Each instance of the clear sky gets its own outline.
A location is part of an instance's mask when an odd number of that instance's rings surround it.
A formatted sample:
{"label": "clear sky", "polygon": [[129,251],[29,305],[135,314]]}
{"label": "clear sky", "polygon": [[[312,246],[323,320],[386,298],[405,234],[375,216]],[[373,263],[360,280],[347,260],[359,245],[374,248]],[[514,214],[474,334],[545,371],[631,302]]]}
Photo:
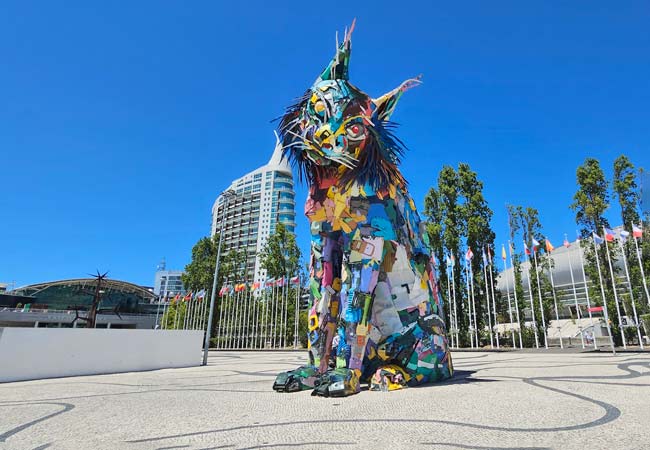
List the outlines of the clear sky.
{"label": "clear sky", "polygon": [[[0,281],[22,284],[83,276],[98,269],[112,277],[151,286],[157,264],[164,255],[170,268],[181,268],[189,261],[192,244],[209,233],[211,204],[230,181],[268,161],[274,145],[272,120],[310,85],[334,53],[335,34],[357,17],[351,64],[351,82],[376,97],[412,75],[423,74],[424,85],[405,93],[392,119],[402,124],[399,134],[410,149],[402,167],[418,207],[443,164],[469,163],[485,184],[485,194],[495,214],[493,223],[499,245],[507,235],[506,202],[538,207],[546,234],[559,244],[564,233],[575,234],[574,215],[568,208],[575,190],[575,169],[587,156],[597,157],[610,176],[613,159],[625,152],[636,165],[650,169],[650,2],[574,1],[570,2],[470,1],[452,4],[384,1],[308,2],[143,1],[97,2],[55,2],[4,1],[0,5]],[[299,241],[304,252],[308,251],[307,223],[301,211],[306,189],[298,188]],[[610,209],[610,221],[617,222],[618,209]]]}

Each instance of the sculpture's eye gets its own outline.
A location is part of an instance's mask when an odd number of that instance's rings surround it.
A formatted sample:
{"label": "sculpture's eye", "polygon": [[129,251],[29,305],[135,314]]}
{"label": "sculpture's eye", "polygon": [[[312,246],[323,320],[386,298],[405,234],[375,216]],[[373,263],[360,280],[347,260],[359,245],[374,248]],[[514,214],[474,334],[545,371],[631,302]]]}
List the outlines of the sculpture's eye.
{"label": "sculpture's eye", "polygon": [[351,123],[347,125],[346,130],[347,136],[351,139],[358,139],[364,135],[365,131],[365,126],[361,123]]}

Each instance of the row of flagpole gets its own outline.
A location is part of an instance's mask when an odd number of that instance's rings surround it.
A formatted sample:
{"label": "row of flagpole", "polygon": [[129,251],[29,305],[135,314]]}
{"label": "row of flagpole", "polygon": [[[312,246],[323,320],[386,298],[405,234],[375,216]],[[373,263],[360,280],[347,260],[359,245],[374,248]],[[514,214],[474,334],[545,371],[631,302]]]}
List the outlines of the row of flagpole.
{"label": "row of flagpole", "polygon": [[[219,293],[221,303],[215,339],[217,349],[266,348],[284,348],[289,347],[298,348],[300,344],[299,333],[300,288],[299,277],[289,279],[283,278],[265,281],[263,289],[260,282],[249,286],[245,283],[223,286]],[[159,299],[155,318],[156,330],[206,330],[207,324],[208,302],[204,300],[209,297],[204,289],[195,293],[177,294],[171,298],[167,295]],[[292,330],[289,327],[289,302],[292,302],[294,313]],[[293,340],[289,342],[291,335]]]}
{"label": "row of flagpole", "polygon": [[[156,329],[163,330],[198,330],[205,329],[207,309],[206,292],[203,288],[202,290],[195,292],[190,292],[184,295],[178,294],[170,299],[167,295],[159,299],[155,319]],[[173,311],[173,320],[170,321],[170,317]]]}
{"label": "row of flagpole", "polygon": [[[608,243],[618,241],[623,258],[623,263],[639,345],[644,349],[640,325],[624,245],[630,233],[624,230],[619,233],[618,238],[613,230],[604,227],[604,239],[593,232],[591,238],[595,255],[603,306],[592,307],[584,265],[583,250],[578,236],[580,263],[591,329],[596,329],[592,312],[603,312],[612,348],[614,347],[598,250],[599,246],[604,243],[613,287],[614,301],[616,308],[623,347],[627,346],[619,303],[623,304],[624,314],[629,317],[625,303],[619,300],[613,266]],[[499,327],[492,271],[492,250],[487,246],[487,258],[485,249],[482,249],[484,290],[486,304],[485,315],[483,319],[487,318],[490,346],[494,348],[496,339],[496,348],[500,348]],[[465,257],[465,270],[466,306],[470,347],[474,348],[479,346],[479,334],[473,271],[471,262],[474,256],[472,249],[468,248]],[[449,253],[446,257],[447,265],[447,297],[452,301],[448,313],[451,347],[460,348],[456,287],[454,267],[456,257]],[[531,253],[536,267],[538,267],[537,250],[542,244],[533,238],[531,252],[524,241],[523,243],[528,265],[527,281],[532,322],[536,348],[540,348],[535,310],[531,278]],[[550,280],[555,318],[557,322],[560,347],[564,347],[558,303],[553,272],[553,258],[551,252],[555,249],[547,237],[545,243],[546,254],[549,259],[547,270]],[[650,307],[650,299],[638,239],[642,238],[643,232],[641,227],[632,225],[634,243],[645,294]],[[567,256],[574,302],[580,330],[581,346],[585,348],[584,332],[581,321],[582,317],[579,303],[571,258],[571,254],[567,251]],[[536,268],[535,273],[544,342],[544,347],[548,349],[549,343],[539,272]],[[513,247],[508,240],[509,255],[514,299],[514,312],[517,324],[521,324],[518,298],[514,272]],[[513,348],[517,347],[515,332],[512,302],[510,291],[510,280],[505,280],[510,330]],[[508,273],[506,246],[502,246],[503,273],[506,277]],[[523,348],[522,330],[519,326],[519,347]],[[568,249],[571,245],[565,235],[564,246]],[[592,346],[599,348],[594,334]],[[488,274],[490,289],[487,285]]]}
{"label": "row of flagpole", "polygon": [[[288,279],[283,277],[276,280],[268,280],[263,283],[254,283],[250,286],[244,283],[223,286],[219,293],[221,304],[215,338],[217,349],[236,349],[249,348],[253,349],[299,347],[298,329],[300,302],[300,281],[298,277]],[[290,304],[293,304],[293,329],[289,328],[289,314]],[[293,335],[293,341],[289,342],[289,337]]]}

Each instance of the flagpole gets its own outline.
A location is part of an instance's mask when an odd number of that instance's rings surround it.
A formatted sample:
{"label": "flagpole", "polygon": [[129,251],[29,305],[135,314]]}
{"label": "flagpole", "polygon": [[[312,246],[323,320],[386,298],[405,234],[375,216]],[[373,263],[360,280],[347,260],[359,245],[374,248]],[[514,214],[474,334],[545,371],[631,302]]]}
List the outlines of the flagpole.
{"label": "flagpole", "polygon": [[234,341],[236,332],[235,329],[236,316],[237,306],[237,301],[238,293],[236,288],[237,284],[235,284],[235,291],[231,293],[230,298],[230,303],[229,326],[228,349],[234,349]]}
{"label": "flagpole", "polygon": [[225,333],[224,325],[225,299],[223,298],[224,290],[223,285],[219,293],[219,319],[217,329],[217,349],[223,349],[223,340]]}
{"label": "flagpole", "polygon": [[194,304],[191,313],[188,326],[190,330],[193,330],[194,328],[195,317],[197,304],[197,298],[195,293],[194,296],[193,300]]}
{"label": "flagpole", "polygon": [[296,298],[295,302],[294,321],[294,349],[297,349],[299,340],[298,332],[299,328],[299,295],[301,282],[300,278],[300,274],[298,274],[298,282],[296,288]]}
{"label": "flagpole", "polygon": [[487,270],[486,265],[487,259],[485,255],[484,248],[482,248],[483,264],[484,284],[486,297],[487,313],[489,329],[490,343],[491,348],[494,348],[494,341],[492,323],[490,311],[490,299],[488,285]]}
{"label": "flagpole", "polygon": [[606,298],[603,281],[599,260],[598,251],[595,238],[596,237],[592,236],[592,240],[594,248],[596,259],[602,297],[604,310],[605,310],[605,319],[608,332],[613,353],[615,354],[615,345],[613,340],[613,336],[610,325],[608,315],[608,310]]}
{"label": "flagpole", "polygon": [[505,249],[506,248],[502,247],[502,256],[504,268],[504,280],[506,285],[508,302],[508,306],[509,318],[511,330],[512,344],[514,349],[516,349],[516,345],[514,331],[513,321],[511,300],[509,286],[509,282],[507,278],[507,265],[506,258]]}
{"label": "flagpole", "polygon": [[176,330],[178,329],[177,324],[178,324],[179,306],[180,299],[174,303],[175,309],[174,307],[175,312],[174,317],[174,330]]}
{"label": "flagpole", "polygon": [[466,276],[467,302],[467,306],[468,305],[467,309],[469,325],[470,344],[471,348],[474,348],[474,337],[472,325],[472,317],[471,298],[470,289],[469,274],[469,270],[466,262],[465,268]]}
{"label": "flagpole", "polygon": [[525,254],[528,264],[527,283],[529,290],[529,296],[531,311],[531,315],[534,333],[535,341],[536,348],[539,349],[539,339],[537,330],[537,326],[534,308],[534,300],[532,291],[531,276],[531,265],[529,256],[527,253],[527,247],[524,241]]}
{"label": "flagpole", "polygon": [[471,259],[469,262],[470,278],[471,294],[473,314],[474,324],[474,328],[476,347],[480,349],[480,345],[478,330],[478,323],[476,309],[475,295],[474,282],[473,273],[473,269],[471,265]]}
{"label": "flagpole", "polygon": [[[163,306],[163,310],[161,320],[161,329],[167,329],[166,324],[167,320],[166,319],[166,313],[168,304],[167,300]],[[168,298],[165,299],[168,300]]]}
{"label": "flagpole", "polygon": [[247,343],[246,336],[247,338],[248,308],[248,301],[250,294],[250,289],[247,285],[246,288],[243,292],[243,296],[241,320],[241,330],[240,332],[241,340],[239,344],[239,348],[246,348]]}
{"label": "flagpole", "polygon": [[161,297],[163,296],[159,296],[158,301],[157,309],[156,314],[154,329],[160,329],[158,322],[160,307]]}
{"label": "flagpole", "polygon": [[183,329],[186,330],[187,328],[188,319],[189,311],[191,304],[190,305],[191,300],[191,296],[189,301],[187,300],[186,299],[187,295],[184,300],[185,305],[184,314],[183,325]]}
{"label": "flagpole", "polygon": [[510,240],[508,240],[509,253],[512,270],[513,286],[513,290],[515,307],[517,320],[519,327],[519,340],[520,348],[523,348],[522,331],[522,323],[520,319],[517,291],[514,262],[513,258],[512,249],[512,245]]}
{"label": "flagpole", "polygon": [[637,329],[637,333],[641,350],[645,349],[644,348],[642,337],[641,335],[639,319],[638,319],[633,290],[629,273],[627,260],[624,247],[623,246],[623,239],[622,236],[619,240],[619,246],[622,253],[624,266],[629,289],[634,318],[635,324]]}
{"label": "flagpole", "polygon": [[230,317],[229,313],[230,299],[230,289],[228,286],[222,297],[223,319],[222,329],[221,349],[225,349],[228,347],[229,331],[229,321]]}
{"label": "flagpole", "polygon": [[545,349],[548,349],[548,336],[546,326],[544,310],[540,281],[539,277],[538,264],[536,256],[536,246],[533,241],[532,247],[535,264],[535,271],[538,290],[538,295],[539,299],[540,309],[541,316],[543,328]]}
{"label": "flagpole", "polygon": [[244,291],[242,291],[240,286],[239,292],[237,293],[235,307],[234,335],[233,340],[233,349],[239,349],[241,333],[241,328],[242,304],[243,304],[242,299],[244,295]]}
{"label": "flagpole", "polygon": [[495,333],[497,349],[500,349],[500,345],[498,324],[498,320],[496,306],[496,298],[494,288],[493,274],[492,265],[492,256],[490,253],[489,245],[488,247],[488,252],[490,264],[490,268],[489,272],[490,278],[490,286],[492,297],[492,304],[493,308]]}
{"label": "flagpole", "polygon": [[449,301],[449,306],[448,310],[449,314],[449,330],[451,343],[451,347],[454,348],[453,325],[453,314],[451,294],[451,285],[449,273],[447,270],[447,297]]}
{"label": "flagpole", "polygon": [[284,348],[288,347],[288,309],[290,298],[291,285],[289,276],[287,276],[287,281],[285,287],[285,294],[284,327]]}
{"label": "flagpole", "polygon": [[637,237],[633,235],[633,238],[635,245],[637,257],[638,260],[641,273],[644,289],[648,303],[649,307],[650,305],[650,294],[648,290],[647,282],[645,276],[644,270],[642,262],[641,254],[639,250],[638,242],[637,241]]}
{"label": "flagpole", "polygon": [[617,291],[615,281],[615,275],[613,269],[612,263],[611,262],[611,258],[607,242],[607,238],[605,238],[606,256],[607,254],[608,264],[610,269],[610,273],[612,278],[612,285],[614,293],[615,302],[616,310],[617,310],[620,332],[623,344],[623,348],[626,349],[626,341],[624,333],[624,328],[623,328]]}
{"label": "flagpole", "polygon": [[242,292],[242,302],[241,309],[242,307],[241,316],[239,319],[239,338],[237,341],[237,348],[246,348],[246,312],[248,309],[248,297],[250,290],[247,284],[246,287]]}
{"label": "flagpole", "polygon": [[229,288],[228,295],[228,301],[226,313],[226,332],[225,343],[226,349],[231,349],[231,341],[233,333],[232,327],[234,306],[234,286],[232,293]]}
{"label": "flagpole", "polygon": [[578,240],[578,244],[580,259],[581,270],[583,278],[587,304],[588,314],[589,314],[591,329],[592,327],[594,349],[598,349],[597,342],[595,331],[595,327],[592,314],[591,308],[589,291],[587,281],[586,274],[584,268],[584,264],[583,253],[582,249],[581,240]]}
{"label": "flagpole", "polygon": [[570,252],[569,250],[570,244],[568,241],[567,235],[565,233],[565,247],[567,250],[567,257],[569,265],[570,275],[573,291],[576,313],[579,322],[579,326],[581,341],[581,345],[584,350],[585,347],[584,338],[582,325],[581,320],[581,315],[580,308],[578,302],[577,293],[574,276],[572,268],[572,264]]}
{"label": "flagpole", "polygon": [[[551,284],[554,303],[554,307],[556,316],[556,319],[558,323],[558,327],[560,343],[560,347],[563,348],[562,329],[560,323],[558,306],[557,301],[557,297],[555,289],[553,273],[552,266],[552,262],[554,265],[554,261],[551,255],[551,251],[548,251],[547,255],[549,259],[549,271]],[[549,242],[548,239],[546,239],[547,246]]]}
{"label": "flagpole", "polygon": [[265,348],[268,334],[267,329],[268,323],[267,316],[268,308],[270,300],[269,294],[269,290],[267,285],[268,279],[265,279],[264,285],[263,296],[263,303],[260,304],[260,348]]}
{"label": "flagpole", "polygon": [[453,309],[454,311],[454,332],[455,336],[456,348],[460,348],[459,339],[458,315],[457,308],[457,299],[455,285],[455,276],[454,269],[455,263],[453,259],[452,261],[451,271],[452,283]]}

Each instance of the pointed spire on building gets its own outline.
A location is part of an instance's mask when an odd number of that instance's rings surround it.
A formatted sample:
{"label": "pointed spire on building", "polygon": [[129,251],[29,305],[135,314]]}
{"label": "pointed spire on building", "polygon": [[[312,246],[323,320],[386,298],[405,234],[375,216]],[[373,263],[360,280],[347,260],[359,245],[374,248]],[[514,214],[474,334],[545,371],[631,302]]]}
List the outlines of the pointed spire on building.
{"label": "pointed spire on building", "polygon": [[276,142],[273,153],[268,163],[268,166],[277,166],[277,170],[285,171],[291,173],[291,168],[287,159],[283,158],[282,145],[280,141],[279,137],[276,131],[274,129],[274,133],[276,138]]}

